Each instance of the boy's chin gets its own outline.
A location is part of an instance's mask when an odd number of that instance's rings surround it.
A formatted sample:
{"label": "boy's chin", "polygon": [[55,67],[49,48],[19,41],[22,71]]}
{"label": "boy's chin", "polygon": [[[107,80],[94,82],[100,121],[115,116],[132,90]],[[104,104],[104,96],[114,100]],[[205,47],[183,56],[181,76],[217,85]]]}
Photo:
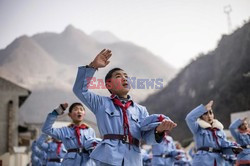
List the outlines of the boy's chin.
{"label": "boy's chin", "polygon": [[73,120],[75,123],[79,123],[83,121],[82,117],[81,119],[79,118]]}
{"label": "boy's chin", "polygon": [[124,88],[122,92],[125,96],[126,95],[129,93],[130,89],[128,88]]}

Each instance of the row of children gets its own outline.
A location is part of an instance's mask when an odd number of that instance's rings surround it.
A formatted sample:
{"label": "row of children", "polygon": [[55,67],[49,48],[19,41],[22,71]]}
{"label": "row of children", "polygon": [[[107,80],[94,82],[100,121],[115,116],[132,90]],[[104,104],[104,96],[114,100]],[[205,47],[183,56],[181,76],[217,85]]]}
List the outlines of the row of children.
{"label": "row of children", "polygon": [[[99,131],[102,139],[99,143],[95,137],[94,130],[82,123],[85,112],[83,105],[71,106],[69,109],[69,115],[72,119],[73,125],[61,128],[53,128],[52,126],[58,116],[63,114],[67,107],[67,103],[61,104],[48,115],[42,129],[43,132],[51,137],[62,141],[67,151],[63,158],[62,165],[79,165],[122,166],[138,166],[142,165],[142,160],[140,150],[140,143],[142,139],[148,144],[155,145],[154,151],[158,153],[155,157],[162,158],[168,157],[160,151],[159,143],[166,142],[166,131],[170,131],[177,126],[168,116],[155,114],[149,115],[146,108],[134,102],[128,94],[129,90],[129,85],[127,81],[128,76],[126,72],[119,68],[115,68],[109,71],[105,78],[106,87],[112,95],[110,97],[100,96],[88,90],[88,85],[95,72],[100,68],[106,67],[109,63],[109,59],[112,54],[110,50],[105,49],[101,51],[89,65],[79,67],[73,91],[83,104],[85,105],[95,114]],[[204,106],[202,105],[190,112],[185,119],[194,136],[197,148],[197,152],[194,156],[192,165],[223,165],[225,161],[220,158],[222,152],[240,153],[243,149],[238,144],[227,141],[220,124],[209,116],[212,114],[212,102]],[[94,150],[89,155],[88,149],[88,145],[94,142],[98,143]],[[245,148],[249,148],[249,141]],[[167,165],[159,163],[154,165]]]}
{"label": "row of children", "polygon": [[232,142],[227,139],[225,134],[223,130],[223,126],[216,118],[215,120],[214,114],[212,109],[213,101],[210,101],[206,106],[202,105],[199,106],[190,112],[186,117],[186,121],[189,128],[193,134],[197,152],[194,154],[193,158],[192,165],[199,165],[210,166],[219,166],[224,165],[230,161],[233,157],[237,155],[237,160],[236,165],[250,165],[250,146],[249,148],[250,140],[250,131],[247,123],[246,118],[242,119],[238,119],[231,124],[229,128],[233,137],[235,138],[236,142]]}
{"label": "row of children", "polygon": [[206,106],[201,105],[196,108],[189,113],[186,117],[186,121],[190,129],[193,134],[195,143],[195,153],[189,153],[192,158],[192,162],[183,156],[179,156],[180,152],[173,146],[173,142],[171,137],[166,135],[167,142],[163,141],[159,144],[152,145],[152,153],[150,157],[148,154],[143,153],[144,159],[144,165],[150,166],[161,165],[169,166],[176,165],[186,166],[190,165],[197,166],[201,165],[204,166],[232,166],[236,164],[238,166],[245,166],[250,165],[250,130],[247,122],[247,118],[239,119],[235,120],[229,127],[230,132],[235,139],[237,143],[229,141],[226,136],[223,130],[223,126],[214,116],[212,108],[213,102],[214,101],[210,101]]}
{"label": "row of children", "polygon": [[191,165],[191,161],[190,158],[185,151],[179,142],[174,142],[172,137],[168,135],[165,135],[162,142],[158,144],[154,144],[151,146],[147,145],[143,145],[142,148],[141,152],[142,154],[143,166],[155,166],[159,165],[170,166],[189,166]]}
{"label": "row of children", "polygon": [[[143,162],[143,166],[153,166],[158,165],[173,166],[178,165],[182,166],[197,165],[215,165],[232,166],[237,165],[245,166],[250,165],[250,155],[249,151],[250,131],[249,126],[248,128],[247,118],[239,119],[235,120],[229,127],[232,135],[235,139],[238,144],[231,142],[227,140],[223,131],[223,126],[218,120],[214,119],[214,116],[212,112],[207,111],[207,112],[202,114],[197,120],[193,119],[198,125],[198,132],[194,132],[195,138],[196,147],[190,148],[189,152],[189,156],[187,157],[187,153],[183,150],[180,151],[181,147],[177,143],[174,147],[173,139],[167,135],[165,136],[168,141],[163,141],[159,144],[155,144],[150,148],[147,147],[147,150],[142,149]],[[215,129],[215,132],[211,131],[211,129]],[[193,111],[189,112],[192,116]],[[189,159],[192,157],[193,161]],[[200,109],[197,107],[195,110]],[[208,135],[211,133],[213,135]],[[186,116],[189,117],[190,115]]]}

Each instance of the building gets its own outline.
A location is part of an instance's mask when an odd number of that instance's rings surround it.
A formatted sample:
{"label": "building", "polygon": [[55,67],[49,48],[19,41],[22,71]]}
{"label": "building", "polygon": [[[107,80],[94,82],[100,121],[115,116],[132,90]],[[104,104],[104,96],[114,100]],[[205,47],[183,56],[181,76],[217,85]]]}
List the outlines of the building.
{"label": "building", "polygon": [[231,123],[235,120],[239,118],[242,119],[245,117],[248,117],[248,122],[249,124],[250,116],[250,110],[246,110],[248,111],[237,112],[235,113],[231,113],[230,117],[231,115]]}
{"label": "building", "polygon": [[[2,165],[20,165],[16,163],[11,164],[5,162],[10,162],[10,158],[14,159],[11,155],[17,152],[23,152],[25,148],[21,147],[19,147],[18,143],[19,139],[18,132],[18,113],[17,113],[19,109],[31,93],[31,91],[5,79],[1,77],[0,78],[0,131],[1,135],[0,144],[0,163],[2,163]],[[10,157],[5,157],[8,156]]]}

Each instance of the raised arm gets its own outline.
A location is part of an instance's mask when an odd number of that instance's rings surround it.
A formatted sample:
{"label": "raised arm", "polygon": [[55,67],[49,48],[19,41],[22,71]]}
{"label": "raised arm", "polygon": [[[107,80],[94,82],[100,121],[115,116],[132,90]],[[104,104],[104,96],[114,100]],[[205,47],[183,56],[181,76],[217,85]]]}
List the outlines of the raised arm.
{"label": "raised arm", "polygon": [[84,66],[78,68],[78,72],[76,78],[75,83],[73,87],[73,91],[78,98],[94,113],[98,110],[99,106],[103,104],[103,101],[101,96],[97,95],[92,92],[89,91],[91,81],[94,75],[94,74],[98,68],[102,68],[108,65],[109,63],[108,59],[110,58],[112,54],[110,50],[103,49],[88,66],[84,67]]}
{"label": "raised arm", "polygon": [[62,115],[68,106],[68,104],[66,103],[62,104],[60,104],[57,108],[52,111],[54,112],[49,113],[46,120],[44,124],[43,123],[42,132],[43,132],[48,135],[49,135],[54,138],[61,140],[62,140],[62,132],[61,130],[63,129],[57,128],[59,129],[55,128],[52,128],[53,125],[56,120],[58,115]]}
{"label": "raised arm", "polygon": [[213,101],[210,101],[206,106],[202,105],[202,104],[194,109],[189,113],[187,115],[185,119],[187,124],[189,128],[193,134],[196,133],[199,127],[198,122],[197,124],[197,119],[209,110],[213,109],[211,108],[213,103]]}
{"label": "raised arm", "polygon": [[238,141],[239,136],[240,134],[238,128],[242,123],[242,120],[240,119],[235,120],[234,123],[233,121],[229,127],[229,129],[233,137]]}

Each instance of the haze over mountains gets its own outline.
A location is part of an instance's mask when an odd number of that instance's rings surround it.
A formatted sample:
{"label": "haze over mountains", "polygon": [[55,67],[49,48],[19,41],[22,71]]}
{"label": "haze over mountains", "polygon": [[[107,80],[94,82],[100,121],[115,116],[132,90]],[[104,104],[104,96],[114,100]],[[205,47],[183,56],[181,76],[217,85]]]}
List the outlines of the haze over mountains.
{"label": "haze over mountains", "polygon": [[213,110],[216,118],[223,123],[225,128],[228,128],[230,121],[230,113],[250,110],[250,21],[242,27],[238,29],[230,35],[224,35],[218,43],[217,48],[206,55],[202,54],[181,70],[175,78],[164,89],[157,93],[148,97],[142,104],[146,106],[150,113],[163,113],[167,115],[177,123],[178,127],[172,131],[172,136],[176,139],[182,141],[186,139],[191,139],[192,135],[187,126],[185,120],[186,115],[193,109],[200,104],[207,104],[210,100],[214,100]]}
{"label": "haze over mountains", "polygon": [[[118,38],[108,32],[96,32],[91,35],[87,35],[82,31],[69,24],[61,34],[49,32],[36,34],[32,37],[26,36],[19,37],[4,49],[0,50],[0,76],[29,89],[33,92],[19,111],[21,124],[26,122],[31,123],[39,123],[43,122],[48,112],[60,103],[66,101],[70,103],[77,100],[72,92],[72,88],[75,78],[78,66],[89,64],[94,58],[104,47],[112,50],[113,54],[111,58],[111,62],[107,68],[100,69],[95,76],[102,79],[109,70],[114,67],[121,67],[131,76],[136,76],[136,78],[152,79],[159,78],[163,79],[163,85],[166,85],[168,81],[178,72],[172,67],[161,59],[146,49],[129,42],[122,41]],[[155,89],[132,89],[131,94],[136,101],[144,100],[147,95],[156,91]],[[109,95],[107,90],[94,90],[105,95]],[[87,119],[94,120],[92,113],[87,112]]]}

